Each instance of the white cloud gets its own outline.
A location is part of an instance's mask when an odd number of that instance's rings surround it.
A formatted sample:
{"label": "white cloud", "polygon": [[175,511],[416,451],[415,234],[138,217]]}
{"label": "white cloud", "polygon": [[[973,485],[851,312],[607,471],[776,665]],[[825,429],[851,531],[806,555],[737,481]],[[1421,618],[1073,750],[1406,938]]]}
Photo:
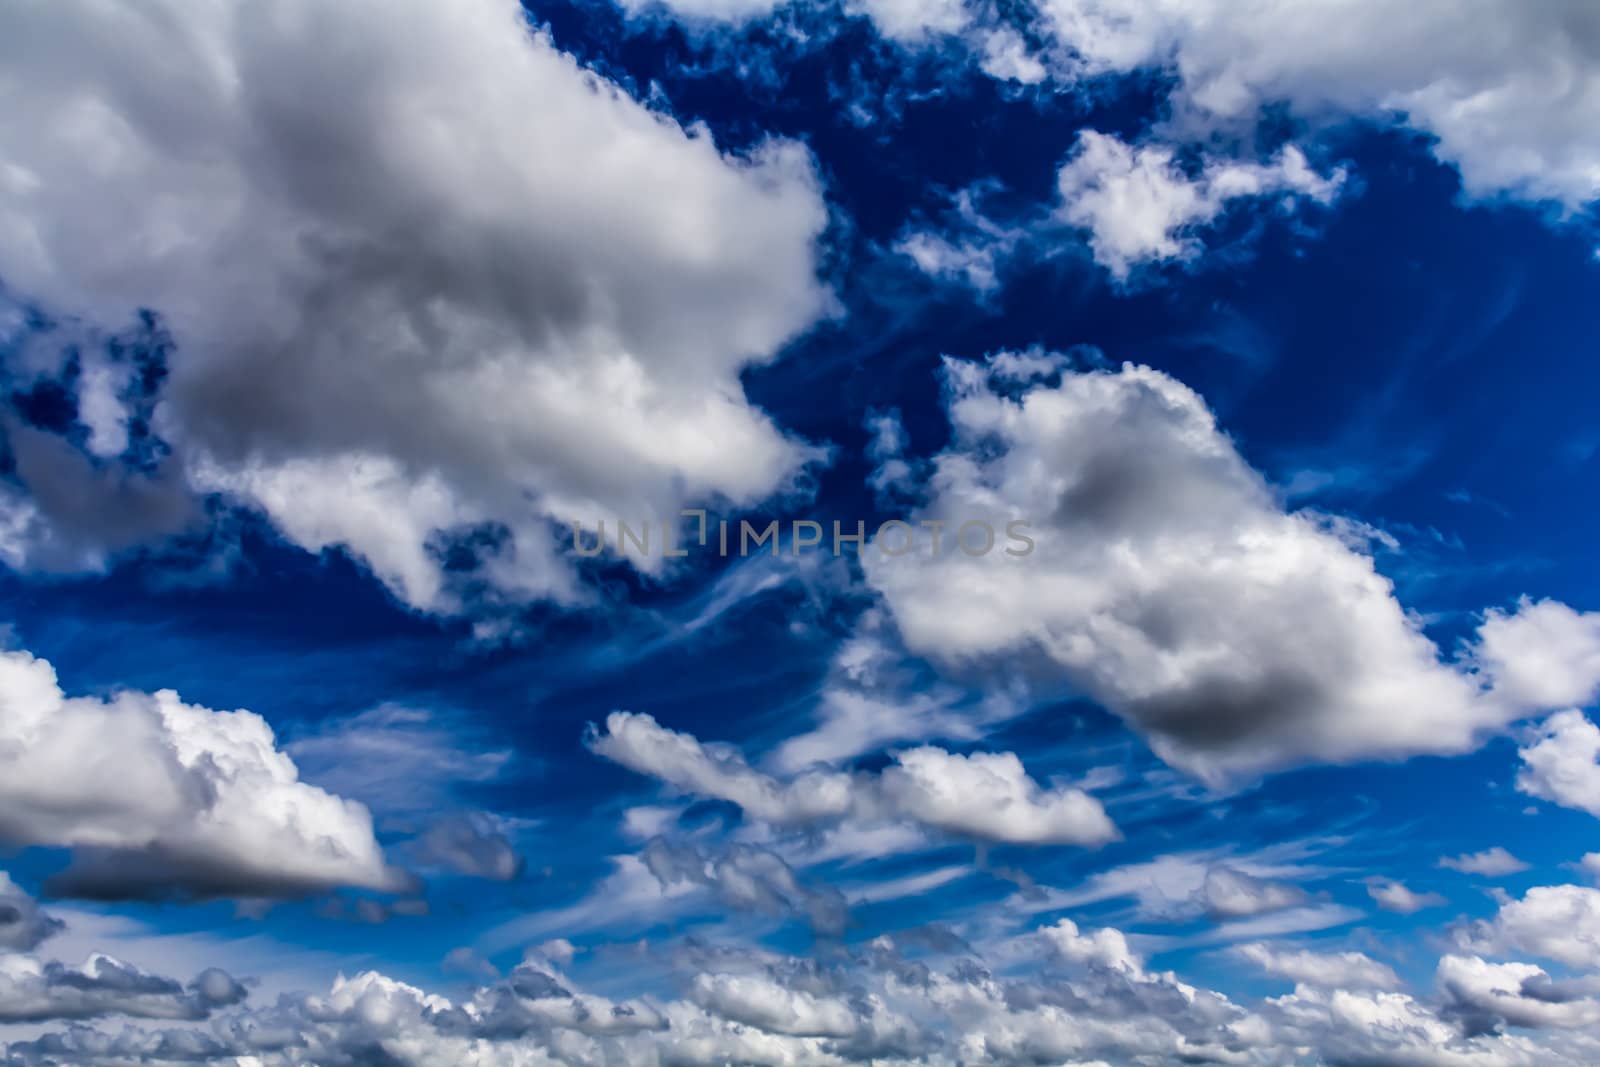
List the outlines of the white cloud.
{"label": "white cloud", "polygon": [[1398,8],[1381,0],[1352,0],[1337,4],[1240,4],[1224,0],[1041,0],[1041,21],[1060,43],[1057,68],[1069,78],[1163,66],[1178,77],[1177,123],[1255,122],[1264,107],[1282,101],[1302,116],[1320,120],[1350,114],[1403,123],[1435,137],[1434,154],[1458,167],[1470,195],[1552,199],[1574,210],[1600,196],[1600,149],[1586,133],[1600,123],[1600,35],[1591,8],[1579,0],[1529,4],[1511,0],[1479,0],[1464,19],[1460,5],[1430,0]]}
{"label": "white cloud", "polygon": [[1519,749],[1522,767],[1517,779],[1517,788],[1522,792],[1600,817],[1600,730],[1578,710],[1568,710],[1557,713],[1538,726],[1531,744]]}
{"label": "white cloud", "polygon": [[[1559,983],[1534,966],[1449,957],[1439,967],[1444,1003],[1437,1008],[1405,994],[1361,989],[1367,981],[1390,982],[1392,973],[1355,953],[1321,957],[1276,950],[1244,953],[1305,977],[1293,994],[1245,1006],[1169,972],[1150,972],[1119,930],[1087,932],[1064,920],[1018,940],[1048,953],[1042,974],[1020,978],[974,965],[965,948],[906,959],[887,935],[831,961],[703,944],[664,948],[667,966],[686,972],[687,997],[615,1000],[585,991],[549,952],[534,952],[504,978],[451,1000],[374,972],[338,979],[325,995],[288,995],[269,1007],[243,1008],[206,1030],[99,1030],[81,1027],[5,1046],[4,1054],[24,1065],[70,1062],[76,1067],[194,1059],[356,1063],[375,1049],[404,1062],[548,1067],[552,1063],[673,1063],[693,1067],[735,1062],[775,1067],[828,1067],[887,1062],[957,1062],[990,1067],[1028,1063],[1093,1064],[1195,1062],[1274,1064],[1303,1060],[1422,1067],[1569,1067],[1592,1063],[1594,1044],[1582,1028],[1589,995],[1582,983]],[[1547,1032],[1511,1035],[1490,1032],[1501,1020]],[[1341,971],[1354,988],[1328,987],[1322,982]]]}
{"label": "white cloud", "polygon": [[1286,511],[1264,479],[1247,465],[1196,394],[1162,372],[1129,364],[1116,371],[1074,371],[1066,357],[994,357],[986,365],[947,360],[952,444],[932,461],[925,506],[908,517],[914,523],[987,521],[996,531],[1015,520],[1028,521],[1032,552],[972,554],[949,543],[893,557],[870,545],[861,556],[868,581],[882,596],[909,650],[950,666],[1006,661],[1035,672],[1047,668],[1143,732],[1161,758],[1216,783],[1305,762],[1341,762],[1471,750],[1491,731],[1540,710],[1506,653],[1512,636],[1553,626],[1571,638],[1563,694],[1600,685],[1600,673],[1589,674],[1595,619],[1555,605],[1522,603],[1513,613],[1489,612],[1476,644],[1450,663],[1396,598],[1353,526],[1310,511]]}
{"label": "white cloud", "polygon": [[1600,890],[1576,885],[1531,887],[1521,899],[1505,899],[1493,919],[1472,924],[1462,936],[1463,947],[1475,951],[1498,955],[1510,952],[1522,952],[1577,968],[1600,971]]}
{"label": "white cloud", "polygon": [[1441,858],[1438,862],[1439,867],[1469,874],[1496,877],[1523,872],[1530,869],[1528,864],[1518,859],[1501,846],[1495,846],[1481,852]]}
{"label": "white cloud", "polygon": [[180,891],[203,895],[264,896],[311,891],[342,885],[396,890],[406,880],[386,863],[365,807],[301,782],[293,761],[277,748],[269,724],[250,711],[217,711],[183,703],[175,692],[121,692],[106,699],[65,695],[50,664],[22,651],[0,653],[0,841],[74,848],[76,862],[57,880],[64,891],[111,896]]}
{"label": "white cloud", "polygon": [[1140,978],[1144,973],[1142,958],[1131,949],[1124,934],[1115,928],[1105,927],[1086,934],[1071,919],[1062,918],[1051,926],[1041,928],[1039,933],[1059,957],[1068,962],[1081,965],[1104,968]]}
{"label": "white cloud", "polygon": [[1102,844],[1118,834],[1100,804],[1082,790],[1063,786],[1040,788],[1013,753],[976,753],[963,757],[928,745],[894,753],[895,763],[875,776],[814,769],[783,781],[751,767],[738,752],[726,746],[705,745],[690,735],[662,728],[651,716],[619,711],[608,716],[604,731],[596,730],[587,740],[592,751],[686,792],[733,802],[752,817],[781,826],[850,819],[868,822],[903,818],[946,833],[983,840],[1022,844]]}
{"label": "white cloud", "polygon": [[[140,7],[25,5],[0,14],[0,89],[13,104],[0,119],[0,270],[12,295],[103,332],[116,330],[141,307],[162,313],[176,340],[156,422],[193,489],[223,492],[265,512],[287,538],[311,552],[342,545],[362,560],[408,605],[439,612],[462,606],[437,553],[440,540],[488,523],[504,533],[478,573],[504,598],[581,597],[548,522],[673,516],[689,501],[753,502],[781,490],[818,451],[790,439],[744,398],[738,375],[826,312],[830,299],[814,276],[814,243],[827,219],[809,155],[795,143],[767,143],[746,160],[721,155],[708,134],[650,112],[531,32],[513,0],[351,2],[331,11],[307,0],[264,5],[165,1]],[[90,403],[96,447],[111,448],[117,423],[108,403]]]}
{"label": "white cloud", "polygon": [[1058,174],[1059,216],[1070,225],[1087,230],[1093,257],[1117,279],[1125,279],[1140,263],[1191,259],[1201,248],[1196,232],[1217,220],[1231,201],[1280,195],[1289,203],[1304,198],[1322,204],[1332,203],[1343,181],[1342,171],[1324,177],[1315,173],[1300,150],[1290,145],[1265,164],[1206,158],[1191,175],[1179,166],[1172,148],[1160,145],[1131,146],[1113,136],[1086,129]]}
{"label": "white cloud", "polygon": [[1294,983],[1329,988],[1352,988],[1397,989],[1402,984],[1392,968],[1358,952],[1320,953],[1302,949],[1281,948],[1258,942],[1234,947],[1230,953],[1257,966],[1266,973],[1288,979]]}
{"label": "white cloud", "polygon": [[1387,911],[1408,915],[1424,909],[1443,906],[1448,902],[1444,896],[1434,892],[1415,892],[1401,882],[1383,879],[1370,882],[1367,886],[1369,894],[1379,907]]}
{"label": "white cloud", "polygon": [[1477,957],[1448,955],[1439,960],[1436,979],[1456,1011],[1515,1026],[1532,1028],[1592,1026],[1600,1022],[1600,1002],[1591,997],[1547,995],[1556,991],[1549,976],[1542,968],[1526,963],[1491,963]]}
{"label": "white cloud", "polygon": [[690,995],[697,1003],[731,1020],[754,1026],[768,1032],[801,1036],[844,1038],[852,1035],[857,1029],[856,1012],[842,997],[817,996],[787,988],[763,976],[699,974],[692,982]]}

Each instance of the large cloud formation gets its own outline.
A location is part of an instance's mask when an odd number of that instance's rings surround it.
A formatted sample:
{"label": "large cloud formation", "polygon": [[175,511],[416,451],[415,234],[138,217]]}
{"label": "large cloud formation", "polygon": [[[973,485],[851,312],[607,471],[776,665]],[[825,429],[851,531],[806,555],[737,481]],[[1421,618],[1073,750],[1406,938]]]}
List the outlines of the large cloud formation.
{"label": "large cloud formation", "polygon": [[[1589,133],[1600,121],[1600,14],[1585,0],[1526,3],[1515,0],[1420,0],[1400,8],[1383,0],[1345,0],[1339,3],[1241,3],[1236,0],[1042,0],[1003,8],[1010,22],[997,18],[991,6],[954,0],[894,0],[818,5],[796,1],[787,6],[802,14],[820,7],[819,23],[840,11],[869,16],[882,35],[903,45],[943,47],[960,38],[980,66],[994,77],[1029,83],[1050,80],[1072,84],[1156,69],[1173,76],[1171,134],[1177,137],[1249,130],[1281,104],[1299,118],[1322,124],[1354,117],[1409,127],[1430,138],[1435,156],[1459,169],[1467,194],[1553,202],[1570,212],[1600,198],[1600,149]],[[783,6],[775,0],[661,0],[661,5],[691,19],[745,20]],[[628,0],[629,8],[657,6]],[[1018,26],[1037,42],[1028,46]]]}
{"label": "large cloud formation", "polygon": [[[52,886],[61,892],[108,898],[156,895],[262,897],[309,893],[344,885],[391,891],[407,886],[409,878],[386,863],[367,808],[300,781],[295,764],[276,747],[272,730],[262,718],[248,711],[216,711],[182,702],[176,693],[123,691],[105,699],[65,695],[50,664],[23,651],[0,652],[0,842],[14,846],[43,845],[74,849],[74,862]],[[22,911],[0,899],[0,915]],[[0,923],[0,939],[22,938]]]}
{"label": "large cloud formation", "polygon": [[[1062,679],[1127,719],[1167,761],[1215,781],[1305,762],[1340,762],[1470,750],[1487,732],[1546,708],[1592,701],[1600,684],[1600,617],[1546,601],[1488,613],[1471,646],[1449,661],[1397,599],[1365,547],[1371,531],[1335,517],[1285,509],[1271,487],[1241,457],[1198,395],[1163,373],[1141,366],[1077,372],[1064,357],[1003,354],[983,363],[947,362],[952,445],[933,460],[916,522],[944,522],[944,545],[894,556],[871,546],[861,555],[868,580],[882,595],[911,650],[953,664],[1001,657]],[[962,523],[981,519],[997,529],[1017,518],[1032,523],[1033,552],[971,555],[954,540]]]}
{"label": "large cloud formation", "polygon": [[[409,605],[444,612],[460,606],[441,554],[451,541],[477,534],[479,583],[506,597],[580,597],[548,522],[672,516],[689,501],[751,502],[781,489],[816,452],[789,438],[744,398],[737,375],[826,311],[830,299],[814,275],[814,244],[827,219],[809,155],[796,144],[769,142],[743,160],[721,155],[708,134],[649,111],[530,31],[514,0],[207,3],[164,2],[137,6],[16,3],[0,14],[0,158],[0,277],[6,292],[59,322],[58,332],[26,339],[22,361],[36,373],[57,373],[64,345],[123,328],[141,308],[157,311],[176,342],[153,422],[191,487],[224,493],[266,513],[288,539],[310,551],[347,547]],[[101,346],[81,344],[79,420],[95,423],[85,445],[99,461],[115,461],[127,445],[138,383]],[[12,563],[60,553],[47,503],[64,496],[41,469],[31,499],[7,492],[0,541]]]}
{"label": "large cloud formation", "polygon": [[[1572,1067],[1595,1062],[1594,998],[1554,980],[1536,964],[1451,954],[1438,961],[1437,996],[1401,991],[1392,970],[1360,954],[1330,955],[1259,945],[1244,958],[1295,984],[1292,992],[1247,1004],[1150,967],[1117,928],[1086,930],[1065,919],[1012,937],[1005,949],[1035,966],[1026,978],[991,969],[982,956],[965,948],[928,954],[883,935],[826,963],[772,952],[741,958],[708,946],[678,946],[660,961],[678,972],[681,995],[641,995],[621,1000],[585,991],[552,955],[536,949],[505,978],[452,1000],[372,971],[336,981],[327,994],[283,996],[275,1005],[214,1013],[207,1028],[76,1027],[10,1043],[2,1052],[16,1065],[112,1065],[211,1062],[428,1065],[458,1062],[500,1067],[575,1067],[627,1063],[707,1067],[730,1063],[777,1067],[832,1067],[876,1063],[1017,1067],[1039,1065],[1220,1063],[1268,1067],[1294,1062],[1399,1067]],[[221,976],[211,976],[216,995],[228,993]]]}

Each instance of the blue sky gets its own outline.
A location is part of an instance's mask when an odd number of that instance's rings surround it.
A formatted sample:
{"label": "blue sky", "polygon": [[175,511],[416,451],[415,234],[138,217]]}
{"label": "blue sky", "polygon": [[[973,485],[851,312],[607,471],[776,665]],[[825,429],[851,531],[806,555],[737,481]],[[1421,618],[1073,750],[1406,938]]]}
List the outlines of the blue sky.
{"label": "blue sky", "polygon": [[[1319,3],[1280,6],[1177,0],[543,3],[172,3],[131,8],[22,3],[0,23],[0,596],[0,1061],[9,1064],[1035,1064],[1578,1065],[1600,1061],[1600,726],[1597,391],[1600,26],[1585,5]],[[716,551],[716,526],[778,522],[777,550]],[[617,550],[617,523],[652,528],[650,552]],[[605,523],[612,547],[587,558],[572,539]],[[988,552],[951,540],[971,522],[997,535]]]}

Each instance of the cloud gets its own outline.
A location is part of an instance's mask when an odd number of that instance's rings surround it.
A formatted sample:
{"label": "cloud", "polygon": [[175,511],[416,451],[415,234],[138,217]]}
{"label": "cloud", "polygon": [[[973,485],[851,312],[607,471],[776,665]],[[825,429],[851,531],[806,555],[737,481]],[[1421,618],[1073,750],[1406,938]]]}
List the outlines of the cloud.
{"label": "cloud", "polygon": [[249,711],[222,712],[183,703],[176,693],[123,691],[105,699],[65,695],[50,664],[23,651],[0,652],[0,839],[13,845],[45,845],[74,848],[74,864],[50,883],[52,891],[108,898],[173,894],[258,897],[308,893],[341,885],[391,890],[403,887],[408,879],[386,863],[365,807],[301,782],[295,764],[277,748],[269,724]]}
{"label": "cloud", "polygon": [[858,1027],[856,1011],[841,997],[826,997],[789,989],[766,977],[722,974],[716,975],[699,974],[692,982],[690,995],[697,1003],[723,1017],[773,1033],[801,1036],[844,1038],[852,1036]]}
{"label": "cloud", "polygon": [[495,827],[493,820],[480,814],[464,814],[442,817],[429,824],[413,843],[412,854],[420,864],[442,867],[459,874],[504,881],[517,878],[525,863],[504,833]]}
{"label": "cloud", "polygon": [[1247,465],[1199,396],[1163,372],[1129,364],[1118,370],[1075,371],[1067,357],[1037,353],[995,355],[983,364],[946,360],[952,444],[933,459],[923,507],[907,517],[914,524],[1026,524],[1034,549],[976,554],[950,543],[892,556],[874,542],[861,554],[864,573],[885,603],[909,650],[955,669],[1000,662],[1044,678],[1055,676],[1123,717],[1166,760],[1215,784],[1310,762],[1339,763],[1471,750],[1490,732],[1543,709],[1529,701],[1553,694],[1529,690],[1516,651],[1528,633],[1555,631],[1562,637],[1563,697],[1600,688],[1591,653],[1600,646],[1594,618],[1546,601],[1488,613],[1475,641],[1447,662],[1374,565],[1359,525],[1311,511],[1287,511],[1261,476]]}
{"label": "cloud", "polygon": [[171,1020],[198,1020],[207,1018],[214,1010],[239,1004],[247,996],[244,987],[223,971],[208,968],[186,986],[167,977],[150,974],[105,955],[94,955],[80,967],[70,967],[54,962],[44,962],[23,954],[0,955],[0,1024],[89,1019],[112,1015]]}
{"label": "cloud", "polygon": [[1295,886],[1260,879],[1230,868],[1219,866],[1208,871],[1201,893],[1207,912],[1214,918],[1235,919],[1254,916],[1304,903],[1307,899],[1304,891]]}
{"label": "cloud", "polygon": [[1526,1028],[1567,1028],[1592,1026],[1600,1022],[1600,1001],[1591,997],[1570,995],[1559,989],[1542,968],[1526,963],[1491,963],[1474,956],[1447,955],[1438,962],[1437,982],[1448,999],[1448,1013],[1465,1018],[1470,1029],[1483,1033],[1502,1023]]}
{"label": "cloud", "polygon": [[817,931],[836,936],[843,932],[849,917],[845,898],[836,888],[813,888],[802,884],[788,864],[773,851],[745,844],[734,844],[719,856],[708,857],[692,844],[657,838],[649,842],[641,857],[645,865],[666,890],[685,882],[711,888],[722,901],[736,908],[778,915],[796,913],[805,916]]}
{"label": "cloud", "polygon": [[1085,934],[1073,920],[1062,918],[1051,926],[1042,928],[1039,932],[1057,956],[1066,962],[1083,966],[1098,967],[1136,977],[1144,976],[1143,959],[1131,949],[1124,934],[1115,928],[1105,927]]}
{"label": "cloud", "polygon": [[[829,310],[831,299],[815,277],[814,245],[827,220],[810,156],[798,144],[769,141],[739,159],[720,153],[708,134],[649,111],[532,32],[514,0],[342,4],[333,13],[308,0],[259,5],[163,3],[132,8],[26,5],[0,15],[1,88],[14,105],[0,124],[0,269],[9,293],[54,319],[108,336],[145,308],[159,313],[173,340],[155,421],[189,490],[219,493],[266,514],[284,537],[310,552],[346,548],[408,605],[431,612],[462,610],[465,582],[505,600],[582,598],[554,528],[574,519],[672,517],[692,501],[751,503],[783,490],[818,451],[791,439],[746,400],[738,377]],[[129,535],[164,530],[178,513],[153,497]],[[103,445],[112,396],[79,405]],[[42,534],[15,537],[15,507],[0,545],[20,545],[30,567]],[[444,548],[471,540],[477,566],[445,568]],[[30,482],[35,497],[61,480]]]}
{"label": "cloud", "polygon": [[1502,847],[1495,846],[1481,852],[1441,858],[1438,862],[1439,868],[1450,869],[1466,874],[1474,874],[1489,877],[1498,877],[1522,872],[1531,868],[1528,864],[1518,859]]}
{"label": "cloud", "polygon": [[680,790],[733,803],[753,817],[779,826],[851,819],[866,821],[906,819],[951,835],[1012,844],[1101,844],[1117,835],[1099,802],[1077,788],[1060,786],[1044,790],[1028,776],[1020,760],[1012,753],[976,753],[963,757],[928,745],[894,753],[894,763],[875,776],[814,769],[782,781],[750,766],[739,753],[725,746],[707,746],[688,734],[665,729],[648,715],[620,711],[609,714],[604,730],[593,730],[587,740],[590,750],[640,773],[655,777]]}
{"label": "cloud", "polygon": [[1058,76],[1074,79],[1160,67],[1174,75],[1174,126],[1253,124],[1274,104],[1285,103],[1300,117],[1323,121],[1353,115],[1406,125],[1431,136],[1434,155],[1458,168],[1470,196],[1507,196],[1554,201],[1574,211],[1600,195],[1600,148],[1580,133],[1600,123],[1600,27],[1591,8],[1575,1],[1528,5],[1511,0],[1483,0],[1466,23],[1452,5],[1416,4],[1399,13],[1381,0],[1358,0],[1338,5],[1275,5],[1257,9],[1219,0],[1191,0],[1153,5],[1134,0],[1041,0],[1040,24],[1056,43],[1051,65]]}
{"label": "cloud", "polygon": [[1493,919],[1472,923],[1461,933],[1460,940],[1463,948],[1492,955],[1521,952],[1576,968],[1600,971],[1600,890],[1576,885],[1531,887],[1521,899],[1504,899]]}
{"label": "cloud", "polygon": [[1535,729],[1532,743],[1518,750],[1523,765],[1516,782],[1519,791],[1600,817],[1600,730],[1578,710],[1566,710],[1551,716]]}
{"label": "cloud", "polygon": [[[991,1067],[1029,1063],[1095,1064],[1149,1062],[1284,1063],[1304,1059],[1385,1067],[1577,1067],[1594,1061],[1582,1020],[1590,1009],[1582,983],[1562,983],[1533,966],[1448,957],[1440,963],[1440,1005],[1367,985],[1392,982],[1393,972],[1356,953],[1323,955],[1259,946],[1238,950],[1243,957],[1298,980],[1294,993],[1247,1005],[1147,966],[1119,929],[1084,930],[1065,919],[1020,938],[1044,954],[1042,971],[1028,977],[991,972],[960,946],[921,947],[912,961],[889,935],[825,961],[704,944],[668,953],[665,963],[682,974],[680,999],[656,996],[617,1000],[589,992],[548,953],[534,952],[505,977],[450,999],[372,971],[336,981],[324,995],[287,995],[271,1005],[238,1008],[203,1031],[143,1028],[112,1032],[80,1027],[6,1045],[8,1060],[25,1066],[70,1063],[78,1067],[149,1062],[262,1058],[324,1063],[654,1063],[701,1067],[728,1062],[836,1067],[877,1062],[958,1062]],[[1505,1035],[1483,1027],[1492,1017],[1545,1032]]]}
{"label": "cloud", "polygon": [[1289,979],[1295,983],[1325,988],[1396,989],[1402,984],[1393,969],[1358,952],[1321,953],[1300,949],[1281,948],[1258,942],[1236,946],[1229,951],[1236,957],[1253,964],[1268,974]]}
{"label": "cloud", "polygon": [[1408,915],[1427,908],[1444,906],[1448,902],[1446,898],[1435,892],[1417,893],[1400,882],[1386,879],[1378,879],[1368,883],[1368,893],[1382,910]]}
{"label": "cloud", "polygon": [[1179,166],[1173,149],[1160,145],[1130,146],[1114,136],[1085,129],[1058,175],[1059,217],[1070,225],[1087,231],[1093,257],[1118,280],[1125,280],[1142,263],[1192,260],[1201,247],[1194,233],[1218,220],[1231,201],[1277,197],[1286,205],[1304,199],[1324,205],[1333,202],[1343,181],[1343,172],[1318,176],[1300,150],[1290,145],[1265,164],[1206,158],[1192,175]]}
{"label": "cloud", "polygon": [[26,893],[4,872],[0,872],[0,953],[31,951],[47,938],[64,928],[62,921],[44,912],[33,898]]}
{"label": "cloud", "polygon": [[200,510],[169,463],[151,472],[140,472],[99,464],[63,439],[32,428],[0,414],[0,441],[13,459],[15,477],[27,490],[0,482],[0,561],[13,569],[62,572],[103,570],[116,553],[182,532],[200,520]]}

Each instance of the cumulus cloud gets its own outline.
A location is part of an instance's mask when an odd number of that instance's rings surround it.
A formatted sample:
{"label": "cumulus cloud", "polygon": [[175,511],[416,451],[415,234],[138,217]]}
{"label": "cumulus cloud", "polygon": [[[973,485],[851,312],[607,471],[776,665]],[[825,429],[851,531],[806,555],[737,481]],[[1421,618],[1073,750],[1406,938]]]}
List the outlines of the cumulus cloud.
{"label": "cumulus cloud", "polygon": [[1556,713],[1537,727],[1529,744],[1518,750],[1523,765],[1516,779],[1519,791],[1600,817],[1600,730],[1578,710],[1568,710]]}
{"label": "cumulus cloud", "polygon": [[[923,947],[913,961],[889,935],[827,961],[699,944],[669,954],[670,965],[683,970],[680,999],[652,996],[618,1000],[588,992],[545,953],[533,953],[505,977],[451,1000],[372,971],[336,981],[327,994],[285,996],[273,1005],[239,1009],[199,1030],[129,1028],[119,1032],[79,1027],[9,1044],[4,1053],[21,1066],[70,1063],[77,1067],[186,1060],[402,1064],[467,1063],[514,1067],[560,1063],[670,1063],[691,1067],[737,1062],[774,1067],[834,1067],[886,1061],[993,1065],[1211,1062],[1263,1066],[1312,1058],[1320,1062],[1418,1067],[1573,1067],[1592,1062],[1593,1042],[1583,1029],[1588,993],[1530,966],[1448,956],[1439,966],[1440,1004],[1361,984],[1392,980],[1385,968],[1353,953],[1319,957],[1278,948],[1245,953],[1279,971],[1304,976],[1292,994],[1247,1006],[1167,972],[1152,972],[1113,927],[1089,932],[1062,920],[1023,939],[1049,951],[1044,971],[1026,978],[990,972],[966,952]],[[1496,1033],[1491,1019],[1539,1029],[1534,1036]],[[1336,974],[1351,980],[1350,989],[1322,984]]]}
{"label": "cumulus cloud", "polygon": [[1541,967],[1525,963],[1492,963],[1474,956],[1447,955],[1438,962],[1437,982],[1448,999],[1447,1012],[1465,1018],[1470,1029],[1482,1032],[1502,1023],[1527,1028],[1592,1026],[1600,1022],[1600,1001],[1561,989]]}
{"label": "cumulus cloud", "polygon": [[1320,953],[1308,950],[1277,947],[1269,944],[1257,942],[1234,947],[1230,950],[1235,957],[1253,964],[1268,974],[1289,979],[1294,983],[1326,988],[1397,989],[1402,984],[1392,968],[1358,952]]}
{"label": "cumulus cloud", "polygon": [[1218,219],[1232,201],[1279,196],[1287,205],[1303,199],[1326,205],[1334,200],[1343,181],[1343,172],[1317,175],[1301,151],[1291,145],[1265,164],[1207,158],[1191,173],[1179,166],[1173,148],[1157,144],[1131,146],[1114,136],[1086,129],[1058,174],[1059,218],[1088,232],[1093,257],[1117,279],[1125,280],[1140,263],[1192,259],[1202,247],[1195,233]]}
{"label": "cumulus cloud", "polygon": [[618,711],[608,716],[604,730],[594,730],[588,738],[589,747],[600,755],[687,792],[732,802],[752,817],[781,826],[850,819],[862,821],[904,819],[956,836],[1015,844],[1101,844],[1116,836],[1116,829],[1097,800],[1079,789],[1062,786],[1045,789],[1032,780],[1013,753],[975,753],[964,757],[929,745],[894,753],[895,763],[875,776],[816,769],[782,780],[751,767],[740,753],[726,746],[705,745],[690,735],[663,728],[649,715]]}
{"label": "cumulus cloud", "polygon": [[1489,877],[1499,877],[1528,870],[1530,865],[1518,859],[1501,846],[1495,846],[1481,852],[1441,858],[1438,862],[1439,867],[1467,874],[1474,874]]}
{"label": "cumulus cloud", "polygon": [[[1141,366],[1078,372],[1066,358],[1033,353],[946,364],[952,444],[932,460],[924,506],[909,517],[913,523],[942,523],[953,533],[939,550],[892,555],[871,544],[861,555],[867,580],[882,596],[909,650],[953,667],[1005,660],[1026,671],[1047,671],[1122,716],[1168,761],[1215,783],[1305,762],[1343,762],[1470,750],[1491,732],[1542,709],[1523,679],[1514,651],[1529,632],[1557,631],[1568,654],[1560,696],[1592,695],[1600,685],[1591,654],[1600,644],[1594,617],[1548,601],[1488,612],[1476,641],[1446,660],[1374,565],[1361,526],[1314,512],[1287,510],[1265,480],[1247,465],[1199,396],[1166,374]],[[1028,522],[1033,551],[974,553],[953,543],[962,524],[984,520],[995,530],[1017,520]]]}
{"label": "cumulus cloud", "polygon": [[51,884],[59,892],[108,897],[182,893],[204,896],[270,896],[310,892],[341,885],[394,890],[406,884],[406,877],[386,863],[366,808],[300,781],[295,765],[277,746],[269,724],[250,711],[218,711],[183,703],[176,693],[125,691],[105,699],[65,695],[50,664],[23,651],[0,652],[0,840],[15,845],[46,845],[74,848],[74,863]]}
{"label": "cumulus cloud", "polygon": [[1524,953],[1590,971],[1600,970],[1600,890],[1576,885],[1531,887],[1521,899],[1504,899],[1493,919],[1472,923],[1461,932],[1461,943],[1469,950],[1494,955]]}
{"label": "cumulus cloud", "polygon": [[[827,219],[809,155],[794,143],[769,142],[744,159],[722,155],[707,134],[651,112],[531,32],[514,0],[340,4],[334,11],[306,0],[196,5],[169,0],[135,8],[25,4],[0,14],[0,87],[13,105],[0,120],[0,271],[9,293],[56,319],[108,334],[144,308],[158,312],[174,339],[155,422],[190,490],[221,493],[265,513],[286,538],[309,551],[347,548],[408,605],[435,612],[462,607],[443,549],[473,534],[476,581],[506,599],[581,597],[553,525],[622,515],[672,517],[690,501],[753,502],[783,489],[817,451],[788,437],[745,399],[738,377],[828,310],[829,298],[814,276],[814,243]],[[0,551],[29,566],[47,508],[16,498],[0,525]],[[79,403],[99,448],[115,444],[114,392],[101,391]],[[182,513],[151,486],[127,535],[169,528]],[[35,497],[61,481],[23,476]]]}
{"label": "cumulus cloud", "polygon": [[1143,959],[1131,949],[1124,934],[1115,928],[1105,927],[1089,932],[1082,931],[1076,923],[1064,917],[1051,926],[1042,928],[1039,932],[1056,955],[1067,962],[1085,966],[1105,968],[1132,976],[1143,976]]}

